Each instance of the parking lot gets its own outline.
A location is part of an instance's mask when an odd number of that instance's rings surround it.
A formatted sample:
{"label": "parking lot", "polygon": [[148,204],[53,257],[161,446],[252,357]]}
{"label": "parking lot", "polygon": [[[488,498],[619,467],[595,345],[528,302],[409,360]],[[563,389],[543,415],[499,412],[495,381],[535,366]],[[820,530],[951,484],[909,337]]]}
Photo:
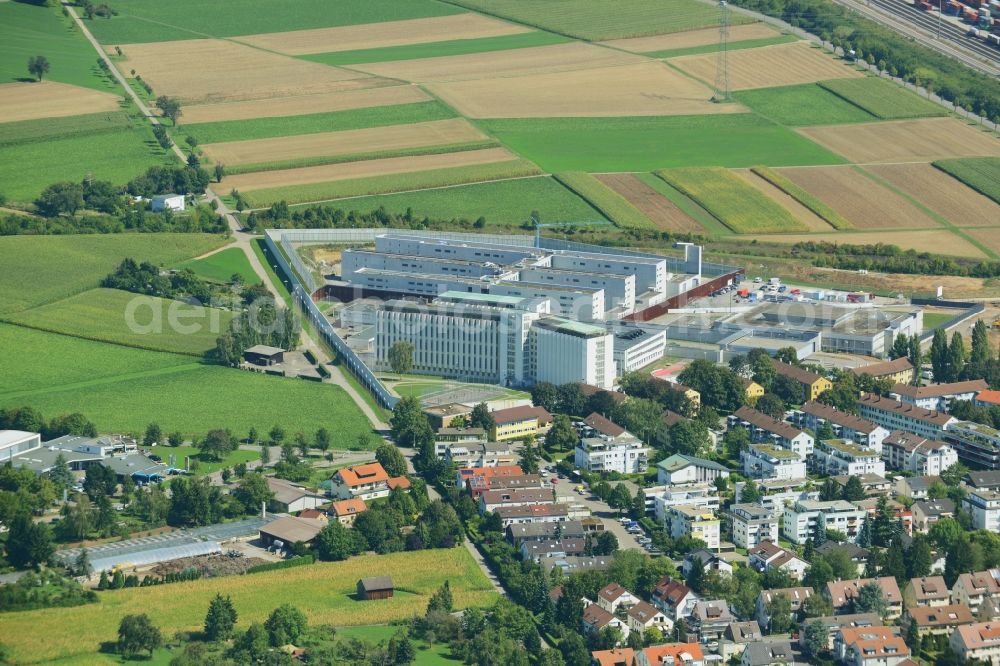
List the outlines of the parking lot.
{"label": "parking lot", "polygon": [[[581,494],[576,490],[577,484],[563,476],[553,474],[551,478],[556,478],[555,488],[557,501],[562,503],[583,505],[590,510],[592,516],[602,519],[606,530],[614,534],[617,538],[621,549],[644,549],[638,540],[644,535],[640,529],[639,533],[630,533],[620,521],[619,513],[611,508],[604,502],[586,490]],[[634,494],[635,488],[629,483],[631,493]]]}

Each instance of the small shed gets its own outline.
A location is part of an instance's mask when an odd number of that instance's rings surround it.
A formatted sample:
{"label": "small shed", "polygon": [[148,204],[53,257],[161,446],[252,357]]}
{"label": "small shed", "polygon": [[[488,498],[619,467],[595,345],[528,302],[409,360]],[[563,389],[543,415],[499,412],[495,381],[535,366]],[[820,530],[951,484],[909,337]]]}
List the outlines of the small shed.
{"label": "small shed", "polygon": [[394,588],[392,578],[388,576],[378,576],[360,579],[357,584],[357,593],[360,600],[385,599],[393,597]]}
{"label": "small shed", "polygon": [[279,348],[266,345],[256,345],[245,350],[243,356],[247,362],[262,366],[270,366],[274,364],[282,362],[284,350]]}
{"label": "small shed", "polygon": [[165,194],[154,196],[151,200],[151,210],[154,212],[161,212],[165,210],[180,211],[185,211],[185,199],[184,195],[178,194]]}

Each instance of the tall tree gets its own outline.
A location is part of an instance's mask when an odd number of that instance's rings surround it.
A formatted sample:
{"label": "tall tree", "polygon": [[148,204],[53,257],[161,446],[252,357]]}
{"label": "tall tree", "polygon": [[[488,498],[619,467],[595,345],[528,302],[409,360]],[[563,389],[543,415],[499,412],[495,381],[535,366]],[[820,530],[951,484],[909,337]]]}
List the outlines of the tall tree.
{"label": "tall tree", "polygon": [[881,587],[875,582],[864,584],[858,591],[857,597],[853,601],[853,608],[855,613],[876,613],[881,617],[885,617],[887,610],[887,603]]}
{"label": "tall tree", "polygon": [[409,372],[413,366],[413,359],[415,348],[413,344],[407,341],[396,341],[390,348],[388,352],[388,358],[390,366],[395,374],[404,374]]}
{"label": "tall tree", "polygon": [[226,640],[232,636],[235,625],[238,618],[238,614],[230,597],[217,594],[210,603],[204,623],[204,633],[207,638],[212,641]]}
{"label": "tall tree", "polygon": [[496,423],[494,418],[485,402],[479,402],[473,409],[470,415],[470,426],[484,429],[488,433],[495,427]]}
{"label": "tall tree", "polygon": [[155,423],[150,423],[147,427],[144,436],[143,441],[143,445],[150,446],[158,444],[163,440],[163,432],[159,425]]}
{"label": "tall tree", "polygon": [[155,99],[155,106],[160,110],[164,117],[169,118],[175,127],[178,119],[182,114],[181,103],[176,99],[165,95],[161,95]]}
{"label": "tall tree", "polygon": [[795,623],[795,619],[792,610],[790,599],[787,594],[775,594],[766,606],[767,614],[770,619],[769,629],[769,633],[774,634],[783,634],[791,631]]}
{"label": "tall tree", "polygon": [[434,434],[429,421],[423,412],[420,402],[416,397],[408,396],[399,400],[394,408],[390,422],[393,440],[401,447],[418,449],[426,442],[433,444]]}
{"label": "tall tree", "polygon": [[154,626],[148,615],[144,614],[125,615],[120,622],[118,633],[118,652],[129,659],[143,651],[148,651],[151,658],[154,651],[162,645],[162,637],[158,628]]}
{"label": "tall tree", "polygon": [[965,366],[966,361],[964,340],[960,332],[955,331],[952,337],[948,352],[948,373],[949,381],[958,381],[962,376]]}
{"label": "tall tree", "polygon": [[284,604],[274,610],[265,622],[264,626],[268,633],[270,644],[274,647],[279,647],[289,644],[294,644],[306,631],[308,624],[306,617],[299,609],[289,604]]}
{"label": "tall tree", "polygon": [[552,426],[545,437],[545,448],[550,451],[561,451],[572,450],[580,440],[579,435],[573,426],[569,416],[562,414],[556,414],[553,419]]}
{"label": "tall tree", "polygon": [[379,462],[389,475],[394,477],[406,475],[408,470],[405,458],[397,447],[393,443],[385,442],[376,449],[375,456],[377,461]]}
{"label": "tall tree", "polygon": [[35,523],[27,512],[18,512],[10,523],[6,542],[7,560],[17,568],[34,567],[46,563],[54,551],[50,526],[44,523]]}
{"label": "tall tree", "polygon": [[57,489],[62,490],[66,489],[72,486],[75,480],[73,473],[69,467],[64,454],[60,452],[56,458],[53,467],[47,474]]}
{"label": "tall tree", "polygon": [[940,383],[944,383],[949,381],[949,351],[946,333],[940,327],[934,331],[930,352],[930,357],[934,381]]}
{"label": "tall tree", "polygon": [[27,71],[40,82],[45,74],[47,74],[50,70],[50,64],[46,56],[42,55],[36,55],[29,58],[27,62]]}

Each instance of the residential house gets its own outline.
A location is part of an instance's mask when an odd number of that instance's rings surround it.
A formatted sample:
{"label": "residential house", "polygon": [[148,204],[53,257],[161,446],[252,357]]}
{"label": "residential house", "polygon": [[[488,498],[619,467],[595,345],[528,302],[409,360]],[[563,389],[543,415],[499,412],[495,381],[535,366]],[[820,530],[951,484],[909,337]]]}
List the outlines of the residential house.
{"label": "residential house", "polygon": [[981,407],[990,408],[1000,406],[1000,390],[984,390],[979,392],[973,400],[973,405]]}
{"label": "residential house", "polygon": [[608,650],[596,650],[591,653],[592,661],[593,666],[633,666],[636,662],[636,653],[632,648],[626,647],[618,647]]}
{"label": "residential house", "polygon": [[733,622],[727,628],[724,634],[724,638],[733,642],[733,643],[745,645],[752,642],[761,640],[763,636],[759,623],[755,620],[743,622]]}
{"label": "residential house", "polygon": [[681,580],[677,580],[664,576],[655,586],[652,595],[652,604],[661,610],[671,619],[675,621],[681,618],[690,616],[695,604],[700,601],[700,597]]}
{"label": "residential house", "polygon": [[635,439],[634,435],[628,432],[627,429],[617,424],[600,414],[595,412],[583,419],[582,423],[585,428],[584,432],[589,436],[601,436],[606,438],[610,441],[625,440]]}
{"label": "residential house", "polygon": [[733,565],[731,561],[724,559],[717,553],[703,548],[691,552],[686,555],[682,563],[681,570],[686,579],[690,574],[692,568],[696,560],[700,561],[705,571],[715,571],[730,575],[733,573]]}
{"label": "residential house", "polygon": [[436,432],[436,444],[444,442],[472,442],[485,441],[487,436],[485,429],[477,427],[471,427],[461,426],[459,427],[441,427]]}
{"label": "residential house", "polygon": [[768,590],[762,590],[757,597],[755,607],[755,618],[761,627],[769,627],[771,623],[770,609],[776,597],[782,596],[788,599],[790,603],[790,616],[795,621],[806,599],[813,595],[813,589],[808,587],[793,587]]}
{"label": "residential house", "polygon": [[552,416],[548,411],[541,407],[519,406],[506,409],[502,409],[491,412],[495,424],[490,431],[490,441],[500,441],[533,438],[548,431],[552,422]]}
{"label": "residential house", "polygon": [[978,614],[981,608],[987,601],[1000,602],[1000,569],[991,569],[986,571],[963,573],[959,575],[952,587],[952,602],[956,604],[963,604],[969,607],[973,614]]}
{"label": "residential house", "polygon": [[921,476],[938,476],[944,471],[958,462],[958,454],[954,447],[943,441],[924,438],[898,429],[891,434],[882,442],[882,458],[890,468],[915,474]]}
{"label": "residential house", "polygon": [[727,478],[730,474],[729,469],[723,465],[716,462],[697,457],[680,454],[673,454],[657,464],[658,483],[666,485],[714,483],[717,478]]}
{"label": "residential house", "polygon": [[668,643],[645,648],[636,654],[635,666],[705,666],[706,662],[701,646],[696,643]]}
{"label": "residential house", "polygon": [[878,451],[882,442],[889,434],[888,430],[870,421],[861,418],[853,414],[816,401],[808,401],[797,410],[790,412],[789,420],[800,428],[807,428],[817,433],[823,423],[829,424],[834,433],[835,437],[850,441],[861,447]]}
{"label": "residential house", "polygon": [[802,580],[810,564],[791,551],[781,547],[772,541],[762,541],[758,546],[748,549],[749,561],[750,565],[758,571],[762,573],[769,570],[777,570],[785,572],[794,580]]}
{"label": "residential house", "polygon": [[890,396],[895,399],[925,409],[941,411],[947,411],[953,401],[972,401],[980,391],[988,390],[989,386],[985,380],[978,379],[942,384],[934,384],[923,386],[914,386],[908,383],[897,383],[891,388]]}
{"label": "residential house", "polygon": [[554,491],[550,488],[523,488],[521,489],[508,489],[488,490],[481,493],[479,497],[479,511],[481,515],[494,511],[502,507],[517,507],[544,504],[552,504],[556,501]]}
{"label": "residential house", "polygon": [[620,474],[640,474],[647,471],[649,448],[636,438],[617,438],[611,439],[603,437],[584,437],[574,449],[574,465],[578,468],[594,473],[616,472]]}
{"label": "residential house", "polygon": [[969,471],[962,480],[962,483],[970,488],[992,490],[1000,490],[1000,470],[988,470],[984,471]]}
{"label": "residential house", "polygon": [[741,427],[747,429],[752,442],[767,442],[797,453],[802,460],[812,452],[814,441],[813,436],[796,428],[785,422],[777,420],[768,415],[749,407],[743,406],[727,418],[728,427]]}
{"label": "residential house", "polygon": [[798,366],[788,364],[778,361],[774,361],[774,367],[778,375],[791,379],[800,385],[802,389],[803,401],[815,401],[823,393],[832,387],[832,382],[827,378]]}
{"label": "residential house", "polygon": [[950,637],[951,648],[962,662],[969,662],[974,660],[980,663],[1000,664],[1000,624],[993,622],[979,622],[977,623],[957,626]]}
{"label": "residential house", "polygon": [[638,632],[641,636],[648,629],[656,628],[665,636],[670,636],[673,630],[673,621],[661,611],[644,601],[640,601],[628,609],[626,621],[631,632]]}
{"label": "residential house", "polygon": [[335,517],[344,527],[349,527],[353,525],[358,515],[366,510],[366,504],[361,498],[352,498],[333,502],[330,507],[329,513]]}
{"label": "residential house", "polygon": [[382,497],[387,497],[391,491],[390,478],[380,463],[376,462],[339,469],[332,478],[331,496],[341,499],[359,498],[366,501]]}
{"label": "residential house", "polygon": [[867,374],[876,379],[889,379],[894,383],[901,383],[908,384],[913,382],[916,377],[916,370],[910,361],[905,356],[893,360],[852,368],[852,372],[857,378]]}
{"label": "residential house", "polygon": [[616,583],[610,583],[598,592],[597,599],[597,604],[610,613],[615,613],[621,608],[625,610],[639,603],[640,599],[620,585]]}
{"label": "residential house", "polygon": [[450,443],[445,451],[444,460],[448,465],[453,465],[457,468],[487,468],[514,465],[518,460],[518,456],[513,450],[509,442],[484,442],[460,442]]}
{"label": "residential house", "polygon": [[976,619],[969,608],[962,604],[945,604],[947,605],[923,606],[909,607],[901,620],[901,625],[907,627],[914,625],[919,636],[929,635],[950,635],[957,626],[975,623]]}
{"label": "residential house", "polygon": [[910,660],[910,650],[896,628],[882,627],[844,628],[838,631],[835,639],[834,652],[838,659],[848,666],[898,666]]}
{"label": "residential house", "polygon": [[547,522],[561,522],[569,519],[569,507],[564,504],[543,504],[512,506],[502,506],[495,510],[501,521],[502,525],[505,529],[510,525],[526,523]]}
{"label": "residential house", "polygon": [[271,477],[265,477],[269,490],[274,494],[270,502],[275,511],[286,513],[296,513],[306,509],[314,509],[322,505],[326,502],[325,496],[284,480]]}
{"label": "residential house", "polygon": [[885,465],[877,451],[864,448],[842,439],[817,440],[812,454],[809,458],[810,467],[813,471],[822,475],[838,475],[859,476],[865,474],[873,474],[881,477],[885,477]]}
{"label": "residential house", "polygon": [[913,503],[912,508],[914,527],[919,532],[926,533],[930,528],[935,523],[942,518],[953,518],[955,515],[955,504],[951,499],[945,498],[934,500],[923,500]]}
{"label": "residential house", "polygon": [[835,530],[847,536],[847,540],[853,542],[857,537],[866,518],[866,511],[844,500],[822,501],[801,500],[790,506],[785,508],[782,529],[783,535],[796,545],[803,545],[817,534],[825,534],[827,530]]}
{"label": "residential house", "polygon": [[685,535],[702,540],[708,548],[718,550],[720,543],[720,522],[713,511],[694,505],[670,506],[665,515],[664,526],[668,534],[675,539]]}
{"label": "residential house", "polygon": [[927,498],[929,488],[936,483],[944,485],[939,476],[919,476],[915,477],[897,477],[893,488],[896,495],[905,498],[912,500],[918,500]]}
{"label": "residential house", "polygon": [[973,528],[987,530],[995,533],[1000,531],[1000,492],[994,490],[976,489],[966,494],[962,501],[963,508],[971,515]]}
{"label": "residential house", "polygon": [[763,506],[756,504],[739,503],[730,506],[729,513],[733,543],[738,547],[750,550],[758,546],[764,541],[777,542],[779,537],[778,532],[779,521],[771,511]]}
{"label": "residential house", "polygon": [[580,571],[603,570],[607,569],[612,563],[612,558],[607,556],[566,556],[568,557],[546,558],[540,561],[541,566],[545,570],[546,574],[551,574],[555,568],[559,568],[562,572],[567,574]]}
{"label": "residential house", "polygon": [[[878,424],[891,431],[904,430],[929,439],[941,439],[947,427],[951,424],[957,422],[955,418],[945,413],[924,409],[908,403],[901,402],[874,394],[865,394],[858,402],[859,412],[862,417]],[[961,457],[961,448],[958,453]]]}
{"label": "residential house", "polygon": [[945,606],[951,603],[951,595],[943,577],[939,576],[924,577],[912,578],[905,586],[903,592],[907,607],[912,608],[919,606]]}
{"label": "residential house", "polygon": [[791,666],[797,663],[804,663],[802,653],[792,645],[790,641],[761,640],[747,644],[741,656],[740,662],[741,666]]}
{"label": "residential house", "polygon": [[753,443],[745,450],[741,452],[744,474],[750,478],[761,479],[799,479],[805,477],[807,473],[807,466],[803,458],[798,454],[790,450],[767,443],[759,442]]}
{"label": "residential house", "polygon": [[861,588],[869,584],[877,584],[881,590],[886,604],[886,619],[898,619],[902,613],[902,596],[894,578],[886,576],[877,578],[846,580],[828,582],[824,594],[831,602],[835,613],[848,613],[853,612],[853,604]]}
{"label": "residential house", "polygon": [[[882,626],[884,620],[875,613],[863,613],[861,614],[849,614],[830,616],[823,616],[809,620],[809,622],[819,621],[827,631],[828,637],[826,649],[832,650],[834,646],[834,640],[839,631],[844,628],[869,627]],[[805,647],[805,631],[799,634],[799,645]]]}
{"label": "residential house", "polygon": [[606,627],[611,627],[617,629],[621,634],[623,645],[629,634],[629,629],[626,621],[619,618],[596,603],[591,603],[584,608],[582,623],[582,629],[584,634],[594,634],[599,633]]}
{"label": "residential house", "polygon": [[701,642],[706,643],[720,639],[726,629],[734,620],[726,600],[717,600],[699,601],[693,607],[690,617],[691,626],[699,635]]}
{"label": "residential house", "polygon": [[745,403],[751,406],[755,405],[757,400],[764,395],[765,391],[763,387],[752,379],[740,377],[744,389]]}
{"label": "residential house", "polygon": [[954,419],[948,423],[943,437],[944,441],[954,446],[960,459],[973,466],[990,470],[1000,469],[1000,431],[989,426],[971,421],[959,421]]}
{"label": "residential house", "polygon": [[699,411],[701,404],[701,393],[694,389],[676,382],[668,381],[668,386],[676,392],[680,393],[687,399],[691,409],[691,413],[695,414]]}
{"label": "residential house", "polygon": [[[461,468],[456,471],[456,487],[461,488],[466,488],[473,495],[473,499],[478,499],[478,493],[482,490],[489,489],[495,478],[500,477],[520,476],[525,474],[519,465],[506,465],[486,468]],[[472,480],[477,478],[481,480],[477,482],[480,490],[474,494],[469,484]]]}
{"label": "residential house", "polygon": [[466,486],[471,497],[478,501],[481,495],[488,490],[520,490],[531,489],[538,490],[552,487],[540,474],[520,474],[522,475],[484,476],[473,476],[467,480]]}
{"label": "residential house", "polygon": [[567,539],[584,538],[586,534],[581,522],[577,520],[569,520],[564,522],[550,523],[540,523],[514,524],[507,527],[505,532],[507,541],[519,549],[523,542],[544,541],[555,539]]}
{"label": "residential house", "polygon": [[890,494],[893,486],[892,481],[880,475],[872,473],[867,473],[855,476],[839,475],[832,477],[835,482],[843,489],[851,478],[856,478],[860,481],[863,491],[867,497],[877,497]]}
{"label": "residential house", "polygon": [[584,555],[586,543],[584,538],[565,538],[558,539],[522,541],[520,547],[521,560],[537,562],[544,558],[556,557],[579,556]]}

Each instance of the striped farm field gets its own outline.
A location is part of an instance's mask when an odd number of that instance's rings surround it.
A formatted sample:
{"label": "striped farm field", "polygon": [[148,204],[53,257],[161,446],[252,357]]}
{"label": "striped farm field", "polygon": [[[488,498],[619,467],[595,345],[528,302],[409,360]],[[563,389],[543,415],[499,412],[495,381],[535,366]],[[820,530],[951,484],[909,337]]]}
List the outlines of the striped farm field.
{"label": "striped farm field", "polygon": [[119,110],[122,100],[122,96],[88,88],[45,80],[40,82],[25,82],[5,83],[0,86],[0,123],[79,115],[83,113],[111,112]]}
{"label": "striped farm field", "polygon": [[[717,45],[719,41],[719,31],[717,27],[712,27],[673,33],[661,34],[644,37],[629,38],[604,41],[604,45],[636,53],[649,54],[666,51]],[[730,26],[729,35],[729,42],[772,38],[781,34],[763,21],[741,25]]]}
{"label": "striped farm field", "polygon": [[892,120],[948,115],[942,106],[926,100],[894,83],[879,77],[868,76],[861,78],[823,81],[818,84],[836,95],[861,108],[879,119]]}
{"label": "striped farm field", "polygon": [[971,158],[967,159],[945,160],[934,162],[933,166],[957,179],[996,202],[1000,204],[1000,158]]}
{"label": "striped farm field", "polygon": [[[243,630],[252,622],[262,622],[275,607],[288,603],[297,607],[308,617],[310,625],[371,625],[402,621],[424,612],[431,595],[447,580],[452,591],[455,609],[489,606],[499,598],[466,549],[462,545],[451,549],[418,551],[356,557],[342,562],[321,563],[276,571],[200,580],[169,585],[101,592],[98,603],[70,608],[57,608],[6,614],[4,640],[14,661],[20,664],[40,664],[97,652],[101,642],[115,639],[121,616],[155,609],[153,622],[166,637],[180,631],[197,631],[202,627],[209,602],[217,594],[231,597],[240,618],[236,629]],[[391,599],[375,602],[358,601],[354,597],[357,581],[364,576],[391,575],[397,592]],[[76,627],[72,633],[58,630],[66,626]]]}
{"label": "striped farm field", "polygon": [[627,173],[605,174],[596,176],[600,181],[628,202],[660,229],[667,231],[687,233],[704,233],[705,229],[696,221],[679,208],[674,202],[640,179],[635,174]]}
{"label": "striped farm field", "polygon": [[126,112],[112,111],[82,115],[19,121],[19,122],[0,123],[0,146],[55,140],[85,134],[89,135],[126,130],[132,128],[132,121]]}
{"label": "striped farm field", "polygon": [[[464,166],[445,166],[438,168],[313,183],[260,189],[246,193],[245,198],[253,207],[265,206],[277,201],[285,201],[289,203],[302,203],[352,197],[445,187],[539,175],[541,172],[536,165],[526,160],[514,158]],[[450,157],[458,153],[453,153],[434,157]],[[422,158],[395,158],[411,161]],[[376,160],[383,163],[388,160]]]}
{"label": "striped farm field", "polygon": [[681,168],[656,171],[657,175],[692,199],[736,233],[773,233],[808,230],[806,226],[796,219],[792,214],[729,170],[721,168]]}
{"label": "striped farm field", "polygon": [[784,188],[779,187],[770,179],[766,178],[753,169],[740,169],[732,171],[752,187],[757,190],[789,212],[796,220],[810,230],[816,232],[830,231],[834,229],[829,223],[810,208],[804,205],[798,198],[794,197]]}
{"label": "striped farm field", "polygon": [[928,164],[871,165],[865,168],[869,171],[889,182],[956,226],[968,227],[994,226],[1000,223],[1000,205],[954,178]]}
{"label": "striped farm field", "polygon": [[752,169],[753,173],[796,200],[800,204],[810,210],[827,224],[838,230],[852,229],[854,225],[825,203],[799,186],[788,178],[769,167],[758,166]]}
{"label": "striped farm field", "polygon": [[652,229],[656,226],[635,206],[597,177],[583,172],[567,172],[554,175],[561,183],[587,201],[617,226],[624,229]]}
{"label": "striped farm field", "polygon": [[466,55],[543,46],[568,42],[568,38],[545,32],[536,31],[475,39],[453,39],[445,41],[349,51],[339,51],[331,53],[319,53],[300,57],[308,60],[334,66],[346,66],[367,63],[411,60],[449,56]]}
{"label": "striped farm field", "polygon": [[809,126],[835,124],[872,122],[875,118],[868,112],[814,83],[739,91],[734,96],[738,101],[757,113],[779,124],[790,126]]}
{"label": "striped farm field", "polygon": [[340,156],[484,141],[488,138],[463,118],[373,128],[211,144],[201,146],[205,155],[214,162],[229,165],[253,164],[268,161],[278,162],[297,159],[327,156]]}
{"label": "striped farm field", "polygon": [[813,167],[778,169],[778,173],[787,178],[851,222],[858,230],[879,229],[911,229],[940,227],[939,223],[904,197],[883,186],[856,167],[842,166],[838,167]]}

